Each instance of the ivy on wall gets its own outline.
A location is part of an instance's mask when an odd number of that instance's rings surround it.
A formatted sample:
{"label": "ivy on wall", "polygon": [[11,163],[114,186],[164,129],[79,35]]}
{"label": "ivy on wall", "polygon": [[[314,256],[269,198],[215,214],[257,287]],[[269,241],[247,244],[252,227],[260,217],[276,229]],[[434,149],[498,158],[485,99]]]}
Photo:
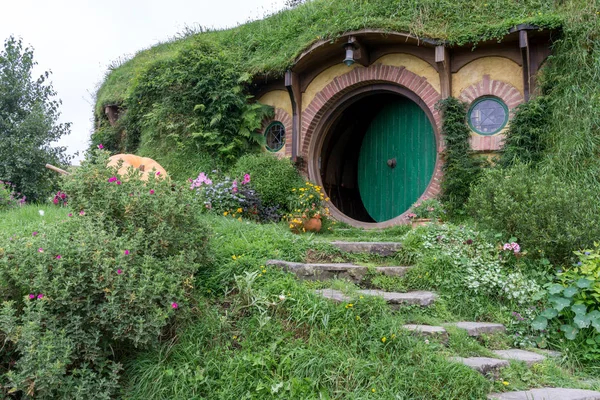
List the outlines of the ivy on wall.
{"label": "ivy on wall", "polygon": [[437,103],[437,107],[442,113],[442,135],[445,141],[446,147],[444,154],[444,177],[442,183],[442,192],[441,199],[450,215],[461,215],[469,197],[471,184],[477,181],[481,172],[482,161],[476,157],[469,144],[470,132],[466,122],[467,114],[467,105],[452,96]]}

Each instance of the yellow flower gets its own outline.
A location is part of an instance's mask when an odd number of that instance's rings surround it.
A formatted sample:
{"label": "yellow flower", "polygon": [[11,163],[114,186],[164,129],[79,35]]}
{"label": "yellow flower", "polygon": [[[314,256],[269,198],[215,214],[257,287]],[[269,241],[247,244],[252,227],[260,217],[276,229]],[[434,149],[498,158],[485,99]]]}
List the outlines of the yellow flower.
{"label": "yellow flower", "polygon": [[328,197],[324,199],[326,200],[324,201],[330,201],[330,198]]}
{"label": "yellow flower", "polygon": [[232,338],[235,340],[236,338],[237,340],[237,336],[235,334]]}
{"label": "yellow flower", "polygon": [[262,272],[264,274],[267,272],[266,269],[263,269]]}
{"label": "yellow flower", "polygon": [[230,214],[226,211],[222,214],[226,216],[228,215],[226,214]]}
{"label": "yellow flower", "polygon": [[503,381],[502,384],[506,386],[508,386],[510,383],[506,381]]}
{"label": "yellow flower", "polygon": [[372,393],[375,393],[377,391],[375,390],[377,389],[373,388],[371,389]]}
{"label": "yellow flower", "polygon": [[292,224],[290,224],[289,227],[291,229],[293,229],[294,225]]}
{"label": "yellow flower", "polygon": [[394,335],[393,333],[391,336],[392,339],[395,339],[396,337],[395,333]]}
{"label": "yellow flower", "polygon": [[311,200],[314,196],[313,195],[309,195],[309,197]]}
{"label": "yellow flower", "polygon": [[243,209],[242,208],[238,208],[237,211],[237,213],[242,213],[243,211]]}
{"label": "yellow flower", "polygon": [[353,304],[351,303],[347,304],[345,307],[346,309],[354,307],[353,306]]}
{"label": "yellow flower", "polygon": [[360,299],[364,299],[364,296],[361,295],[359,298]]}
{"label": "yellow flower", "polygon": [[296,191],[295,187],[293,190],[292,188],[292,192],[295,192]]}
{"label": "yellow flower", "polygon": [[381,339],[382,343],[384,343],[388,340],[387,339],[386,337],[382,337]]}

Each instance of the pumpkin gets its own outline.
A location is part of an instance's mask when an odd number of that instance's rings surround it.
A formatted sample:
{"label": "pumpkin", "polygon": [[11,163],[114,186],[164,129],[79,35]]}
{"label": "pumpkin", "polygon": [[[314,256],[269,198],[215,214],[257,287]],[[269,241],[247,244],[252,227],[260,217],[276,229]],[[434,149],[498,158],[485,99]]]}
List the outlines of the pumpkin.
{"label": "pumpkin", "polygon": [[148,176],[155,169],[155,173],[160,172],[159,177],[167,177],[167,172],[161,165],[154,160],[150,158],[137,156],[132,154],[118,154],[110,157],[109,162],[107,166],[117,166],[120,160],[123,160],[122,166],[118,171],[118,175],[125,175],[130,166],[143,172],[142,174],[141,180],[148,180]]}

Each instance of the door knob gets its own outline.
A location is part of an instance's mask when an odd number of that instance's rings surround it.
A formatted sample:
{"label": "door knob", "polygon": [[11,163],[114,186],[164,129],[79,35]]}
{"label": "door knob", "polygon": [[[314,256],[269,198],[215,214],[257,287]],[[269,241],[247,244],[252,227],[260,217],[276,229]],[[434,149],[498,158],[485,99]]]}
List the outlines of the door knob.
{"label": "door knob", "polygon": [[392,169],[396,167],[397,163],[397,162],[396,158],[391,158],[393,159],[389,159],[387,162],[388,167],[392,168]]}

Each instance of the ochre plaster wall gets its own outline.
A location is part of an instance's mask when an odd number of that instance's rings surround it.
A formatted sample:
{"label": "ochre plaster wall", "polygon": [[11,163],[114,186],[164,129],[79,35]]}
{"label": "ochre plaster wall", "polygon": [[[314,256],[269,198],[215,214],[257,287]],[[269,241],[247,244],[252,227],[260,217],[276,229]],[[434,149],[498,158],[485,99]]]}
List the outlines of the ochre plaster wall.
{"label": "ochre plaster wall", "polygon": [[439,93],[441,92],[440,78],[438,72],[427,62],[413,55],[402,53],[397,53],[393,54],[384,55],[373,63],[377,64],[381,64],[399,67],[403,67],[412,72],[427,79],[430,85]]}
{"label": "ochre plaster wall", "polygon": [[302,110],[304,111],[317,94],[335,78],[349,72],[358,67],[363,67],[356,63],[349,67],[342,63],[340,63],[325,70],[315,77],[311,82],[302,95]]}
{"label": "ochre plaster wall", "polygon": [[284,90],[276,90],[265,93],[258,101],[260,103],[272,106],[276,108],[280,108],[286,112],[291,116],[293,114],[291,102],[288,92]]}
{"label": "ochre plaster wall", "polygon": [[462,91],[470,86],[482,81],[484,75],[489,75],[492,80],[502,81],[508,83],[517,89],[522,95],[524,90],[523,85],[523,81],[522,68],[512,60],[502,57],[483,57],[475,60],[465,65],[456,73],[452,74],[452,96],[459,97]]}

